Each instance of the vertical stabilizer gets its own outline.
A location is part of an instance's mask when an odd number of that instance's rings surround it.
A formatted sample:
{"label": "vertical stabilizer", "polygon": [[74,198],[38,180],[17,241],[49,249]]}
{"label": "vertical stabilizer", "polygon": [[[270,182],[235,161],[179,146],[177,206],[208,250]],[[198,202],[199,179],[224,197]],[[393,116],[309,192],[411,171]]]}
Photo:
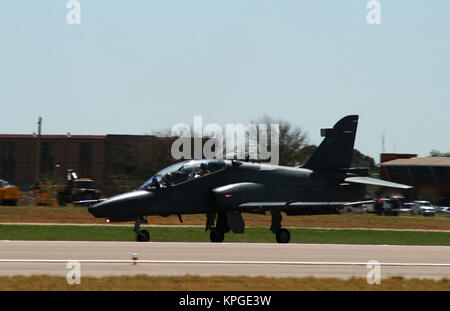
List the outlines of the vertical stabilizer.
{"label": "vertical stabilizer", "polygon": [[335,124],[333,128],[329,129],[321,129],[321,136],[325,137],[322,142],[309,159],[302,167],[313,170],[335,170],[343,168],[349,168],[351,164],[356,133],[358,121],[358,115],[350,115],[343,118]]}

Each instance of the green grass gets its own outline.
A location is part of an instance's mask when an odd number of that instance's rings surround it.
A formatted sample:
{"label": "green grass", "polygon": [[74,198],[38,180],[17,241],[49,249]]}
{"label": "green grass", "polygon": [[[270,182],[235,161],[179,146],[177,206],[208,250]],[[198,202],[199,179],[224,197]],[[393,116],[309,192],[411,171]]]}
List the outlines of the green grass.
{"label": "green grass", "polygon": [[[403,245],[437,245],[450,246],[450,232],[395,231],[389,230],[325,229],[291,228],[291,243],[325,243],[348,244],[380,244]],[[113,226],[72,226],[32,225],[18,225],[0,225],[0,240],[31,240],[76,241],[134,241],[135,237],[132,227]],[[152,241],[189,242],[209,242],[209,232],[205,232],[204,228],[198,227],[152,227],[146,229],[150,231]],[[259,227],[246,228],[244,235],[230,233],[225,235],[225,242],[275,242],[275,237],[267,228]]]}

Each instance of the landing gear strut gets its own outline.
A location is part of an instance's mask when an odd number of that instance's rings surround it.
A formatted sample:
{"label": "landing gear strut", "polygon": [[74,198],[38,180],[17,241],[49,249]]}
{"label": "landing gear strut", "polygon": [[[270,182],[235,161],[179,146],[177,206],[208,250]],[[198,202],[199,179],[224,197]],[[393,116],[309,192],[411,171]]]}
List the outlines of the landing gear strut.
{"label": "landing gear strut", "polygon": [[144,223],[148,225],[148,221],[143,217],[141,217],[136,220],[134,228],[134,232],[136,233],[136,241],[139,242],[149,242],[150,240],[150,233],[146,230],[140,230],[140,225]]}

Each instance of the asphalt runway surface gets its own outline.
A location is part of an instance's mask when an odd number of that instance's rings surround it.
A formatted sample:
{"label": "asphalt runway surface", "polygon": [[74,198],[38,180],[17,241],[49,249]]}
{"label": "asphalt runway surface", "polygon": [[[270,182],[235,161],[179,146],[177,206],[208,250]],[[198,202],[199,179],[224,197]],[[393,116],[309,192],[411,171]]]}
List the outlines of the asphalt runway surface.
{"label": "asphalt runway surface", "polygon": [[[334,277],[347,279],[353,276],[365,278],[370,271],[374,271],[375,266],[367,264],[374,260],[380,263],[381,278],[400,276],[407,278],[430,278],[435,279],[450,278],[450,247],[444,246],[351,245],[331,244],[288,244],[266,243],[188,243],[154,242],[144,243],[130,242],[17,241],[0,241],[0,275],[36,275],[41,274],[66,276],[73,266],[67,266],[69,261],[80,261],[81,275],[94,277],[143,274],[154,276],[158,275],[171,276],[194,275],[206,276],[217,275],[233,275],[287,277]],[[137,254],[137,260],[132,259],[133,254]]]}

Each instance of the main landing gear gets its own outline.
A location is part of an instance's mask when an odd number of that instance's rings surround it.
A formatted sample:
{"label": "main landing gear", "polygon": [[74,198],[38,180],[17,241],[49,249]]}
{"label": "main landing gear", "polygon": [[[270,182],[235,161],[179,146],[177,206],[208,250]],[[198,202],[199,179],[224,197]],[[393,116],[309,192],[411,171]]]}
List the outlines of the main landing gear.
{"label": "main landing gear", "polygon": [[[229,223],[229,219],[233,219],[231,217],[227,217],[226,213],[220,212],[222,213],[211,213],[207,214],[206,231],[210,230],[210,241],[214,243],[220,243],[224,241],[224,237],[225,233],[229,232],[231,226],[231,231],[238,233],[243,233],[243,220],[241,225],[239,221],[233,220]],[[279,210],[271,211],[272,219],[270,230],[275,234],[276,240],[279,243],[289,243],[291,238],[289,230],[281,227],[281,222],[282,218],[281,214]],[[239,224],[238,228],[234,225]],[[215,221],[216,225],[214,226]]]}
{"label": "main landing gear", "polygon": [[141,217],[137,219],[136,220],[134,228],[134,232],[136,233],[136,241],[139,242],[149,242],[150,240],[150,233],[146,230],[140,230],[140,225],[144,223],[148,225],[148,221],[143,217]]}
{"label": "main landing gear", "polygon": [[223,232],[219,232],[213,229],[210,233],[210,241],[216,243],[220,243],[224,241],[224,234]]}
{"label": "main landing gear", "polygon": [[276,241],[279,243],[289,243],[290,239],[290,233],[287,229],[283,228],[280,228],[276,233]]}
{"label": "main landing gear", "polygon": [[279,243],[289,243],[290,239],[290,233],[287,229],[283,228],[281,228],[281,222],[282,218],[281,213],[279,210],[273,210],[272,212],[271,210],[272,221],[270,229],[276,236],[276,241]]}

